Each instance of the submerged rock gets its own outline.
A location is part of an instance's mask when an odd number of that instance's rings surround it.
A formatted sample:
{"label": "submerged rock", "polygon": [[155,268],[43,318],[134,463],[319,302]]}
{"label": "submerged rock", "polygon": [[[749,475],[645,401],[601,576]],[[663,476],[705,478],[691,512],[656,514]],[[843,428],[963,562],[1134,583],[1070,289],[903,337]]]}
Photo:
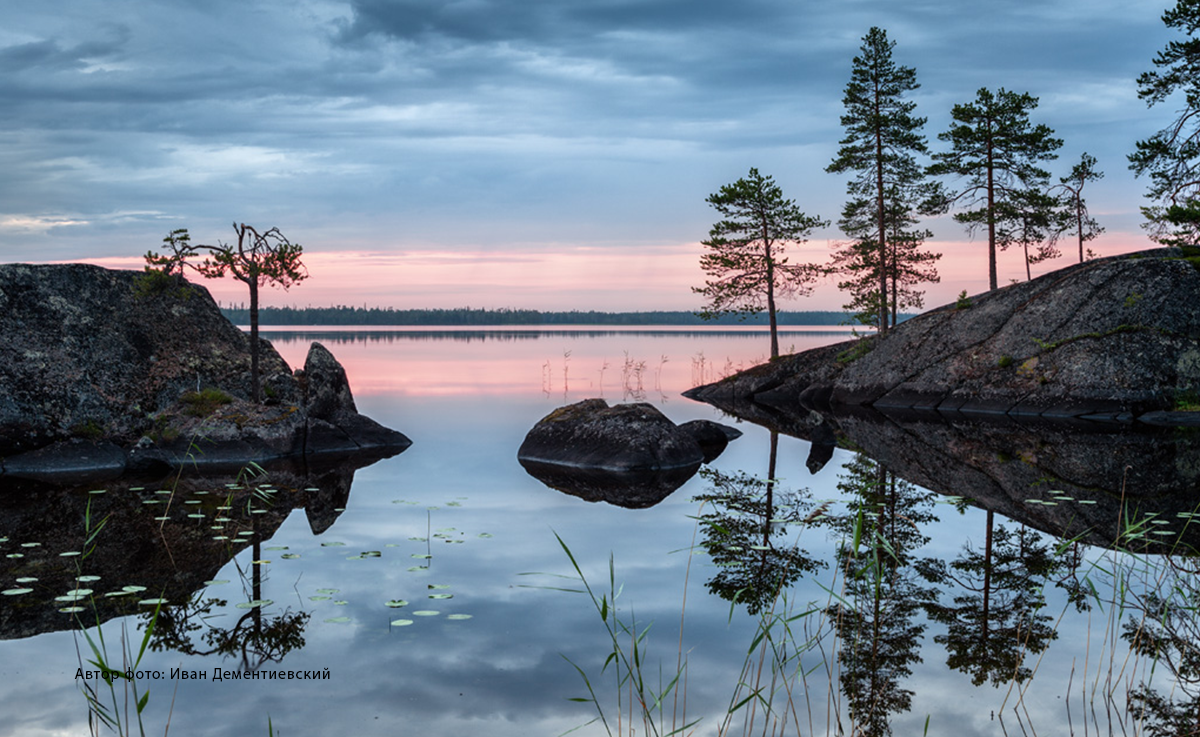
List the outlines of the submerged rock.
{"label": "submerged rock", "polygon": [[0,264],[0,475],[49,478],[62,473],[108,473],[168,465],[236,465],[287,456],[387,448],[396,453],[411,443],[406,437],[357,414],[341,365],[318,343],[310,352],[310,371],[297,378],[267,340],[260,340],[260,374],[266,400],[262,405],[251,402],[249,337],[226,319],[205,288],[185,282],[161,284],[148,290],[140,272],[111,270],[84,264],[52,265]]}
{"label": "submerged rock", "polygon": [[888,334],[796,354],[688,392],[687,396],[733,410],[740,416],[779,407],[794,418],[796,406],[835,414],[849,407],[873,407],[883,411],[914,410],[986,416],[1073,418],[1127,422],[1147,413],[1171,409],[1178,400],[1192,398],[1200,389],[1200,307],[1185,295],[1200,294],[1199,254],[1170,248],[1085,262],[1034,279],[973,297],[966,305],[946,305],[900,324]]}

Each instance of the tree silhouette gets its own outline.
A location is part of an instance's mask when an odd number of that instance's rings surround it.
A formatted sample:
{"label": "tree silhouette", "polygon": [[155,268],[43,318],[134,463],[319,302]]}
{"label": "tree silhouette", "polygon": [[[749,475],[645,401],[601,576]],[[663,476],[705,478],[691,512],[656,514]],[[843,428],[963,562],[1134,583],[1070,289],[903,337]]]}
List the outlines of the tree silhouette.
{"label": "tree silhouette", "polygon": [[[258,302],[260,286],[273,285],[285,289],[307,278],[308,274],[301,260],[303,249],[300,244],[291,242],[275,227],[261,232],[250,225],[233,223],[237,244],[200,245],[191,243],[187,229],[175,230],[164,239],[165,255],[150,252],[145,255],[147,271],[180,276],[186,264],[207,278],[219,278],[227,274],[247,285],[249,294],[252,400],[261,401],[259,326]],[[204,255],[203,261],[192,263],[190,258]]]}
{"label": "tree silhouette", "polygon": [[828,222],[801,212],[793,201],[786,199],[771,177],[765,177],[752,167],[747,177],[725,186],[705,200],[724,218],[712,226],[708,240],[701,242],[709,250],[701,256],[701,266],[709,278],[703,288],[693,288],[693,292],[704,295],[709,303],[698,314],[706,320],[724,314],[754,314],[766,310],[769,320],[772,359],[779,356],[777,329],[777,299],[808,294],[821,269],[813,264],[790,264],[784,254],[788,244],[803,244],[814,228],[826,226]]}
{"label": "tree silhouette", "polygon": [[934,154],[930,173],[938,175],[955,175],[967,179],[963,189],[949,197],[949,202],[973,208],[955,213],[954,218],[972,229],[984,227],[988,235],[989,281],[991,290],[998,288],[996,250],[1005,244],[997,227],[1002,222],[1005,205],[1030,189],[1045,189],[1050,174],[1037,164],[1056,158],[1062,143],[1046,125],[1031,125],[1028,114],[1037,107],[1038,98],[1001,89],[995,93],[981,87],[974,102],[955,105],[951,112],[953,121],[949,130],[938,135],[939,139],[951,144],[951,150]]}
{"label": "tree silhouette", "polygon": [[1137,176],[1149,175],[1150,183],[1147,195],[1155,204],[1141,208],[1155,239],[1168,244],[1195,244],[1200,238],[1200,77],[1196,73],[1200,66],[1200,4],[1193,0],[1178,0],[1175,6],[1162,15],[1163,23],[1188,35],[1184,40],[1173,40],[1152,59],[1157,69],[1141,74],[1137,79],[1139,97],[1152,106],[1164,102],[1178,92],[1184,92],[1184,104],[1173,122],[1149,138],[1137,142],[1135,152],[1129,155],[1130,167]]}
{"label": "tree silhouette", "polygon": [[[854,241],[844,249],[838,262],[841,271],[850,277],[838,285],[855,296],[849,308],[857,310],[861,320],[876,326],[883,335],[895,322],[895,313],[899,300],[895,294],[902,263],[935,261],[938,256],[916,250],[931,232],[912,229],[917,211],[925,212],[942,198],[939,184],[929,181],[924,168],[918,165],[914,155],[929,153],[922,130],[927,119],[914,116],[915,104],[904,96],[919,88],[914,68],[896,65],[891,55],[895,46],[884,30],[873,26],[863,38],[859,56],[853,58],[851,78],[845,89],[843,101],[846,111],[840,118],[846,133],[836,156],[826,170],[832,173],[857,172],[846,186],[850,200],[845,206],[838,226]],[[918,274],[936,282],[936,271],[908,269],[909,285]]]}
{"label": "tree silhouette", "polygon": [[1070,173],[1060,179],[1060,183],[1053,188],[1062,192],[1064,202],[1061,214],[1060,233],[1072,232],[1077,236],[1080,264],[1085,260],[1084,243],[1095,238],[1105,230],[1090,216],[1083,195],[1083,190],[1087,183],[1103,178],[1104,174],[1096,169],[1097,159],[1085,152],[1078,163],[1073,166]]}

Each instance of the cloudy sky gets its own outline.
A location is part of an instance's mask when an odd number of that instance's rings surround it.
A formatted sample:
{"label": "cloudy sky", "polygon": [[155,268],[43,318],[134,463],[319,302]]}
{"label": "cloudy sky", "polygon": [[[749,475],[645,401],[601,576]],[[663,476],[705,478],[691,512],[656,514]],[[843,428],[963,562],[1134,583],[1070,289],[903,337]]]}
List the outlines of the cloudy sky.
{"label": "cloudy sky", "polygon": [[[955,103],[971,101],[980,87],[1028,92],[1041,99],[1032,119],[1049,125],[1066,141],[1054,175],[1062,175],[1087,150],[1107,176],[1088,191],[1089,205],[1107,231],[1092,247],[1105,254],[1147,247],[1138,212],[1145,186],[1127,170],[1126,154],[1171,118],[1172,104],[1149,109],[1136,96],[1135,78],[1172,35],[1160,22],[1168,0],[848,0],[820,3],[803,0],[204,0],[3,0],[0,26],[0,261],[82,260],[131,268],[173,228],[189,228],[195,242],[229,241],[233,221],[278,228],[305,247],[312,278],[267,303],[623,309],[698,308],[700,244],[716,216],[704,198],[755,167],[772,176],[804,211],[837,221],[846,180],[824,172],[840,140],[841,95],[863,35],[873,24],[888,30],[899,63],[915,67],[922,87],[914,96],[933,149]],[[930,306],[986,287],[986,248],[948,218],[931,222],[944,278],[930,293]],[[834,227],[817,232],[796,258],[822,261],[840,235]],[[830,284],[787,309],[832,309],[843,301]],[[1023,276],[1019,254],[1001,254],[1001,281]],[[209,285],[224,300],[245,299],[234,286]]]}

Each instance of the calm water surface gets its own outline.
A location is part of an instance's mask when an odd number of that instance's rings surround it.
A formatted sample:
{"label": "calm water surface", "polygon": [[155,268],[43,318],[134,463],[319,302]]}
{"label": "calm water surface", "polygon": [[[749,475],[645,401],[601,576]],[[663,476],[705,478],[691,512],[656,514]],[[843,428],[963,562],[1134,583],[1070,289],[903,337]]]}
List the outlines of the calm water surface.
{"label": "calm water surface", "polygon": [[[1147,562],[1142,590],[1115,606],[1105,573],[1116,565],[1101,549],[1062,542],[956,498],[932,494],[897,479],[844,447],[814,474],[806,467],[811,444],[742,422],[743,437],[661,503],[643,510],[591,502],[549,488],[523,471],[515,456],[528,428],[557,406],[588,397],[652,402],[676,423],[699,418],[737,423],[679,393],[764,360],[768,337],[759,331],[581,330],[290,331],[267,334],[292,366],[301,365],[310,340],[322,341],[345,364],[360,411],[412,437],[411,449],[354,472],[348,497],[304,504],[306,491],[268,492],[295,495],[266,512],[258,545],[235,546],[234,560],[209,562],[190,601],[169,601],[173,640],[146,652],[141,668],[205,672],[205,680],[150,681],[145,732],[190,734],[267,734],[268,720],[283,735],[524,735],[605,734],[590,696],[585,673],[613,731],[630,729],[627,712],[618,725],[618,667],[602,668],[613,647],[604,622],[581,588],[564,543],[613,616],[649,629],[639,646],[652,691],[686,660],[686,691],[665,707],[664,734],[684,704],[695,734],[717,734],[757,671],[761,696],[775,693],[770,716],[761,702],[746,702],[727,729],[784,734],[923,734],[950,735],[1155,733],[1127,709],[1128,696],[1147,681],[1170,702],[1191,704],[1170,665],[1189,649],[1186,632],[1157,658],[1131,655],[1120,628],[1172,574]],[[0,530],[0,554],[10,555],[0,590],[34,589],[0,599],[0,735],[87,733],[88,707],[74,674],[91,653],[45,585],[34,580],[42,556],[65,552],[31,545],[20,530]],[[97,534],[97,549],[136,570],[146,549],[115,523]],[[328,680],[212,681],[212,671],[330,671]],[[108,618],[101,626],[111,653],[125,636],[137,650],[147,615]],[[781,335],[782,346],[798,351],[846,338],[845,332],[812,330]],[[764,614],[790,618],[776,621],[764,670],[754,649],[749,674],[742,672]],[[200,537],[222,513],[201,494],[190,524]],[[141,580],[91,582],[97,596]],[[780,578],[789,582],[781,598],[765,595]],[[792,682],[769,681],[772,660]],[[58,525],[85,527],[78,511]],[[153,494],[116,485],[109,494]],[[177,494],[223,490],[198,485]],[[610,573],[619,596],[609,602]],[[635,715],[634,733],[648,729]],[[182,572],[194,562],[171,561]]]}

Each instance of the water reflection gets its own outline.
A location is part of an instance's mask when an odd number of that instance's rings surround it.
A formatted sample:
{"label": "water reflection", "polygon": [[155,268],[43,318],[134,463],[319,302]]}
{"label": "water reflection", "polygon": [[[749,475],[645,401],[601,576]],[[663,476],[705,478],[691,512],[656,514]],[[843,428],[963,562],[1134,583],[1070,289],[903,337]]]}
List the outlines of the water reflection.
{"label": "water reflection", "polygon": [[[0,568],[1,579],[21,586],[7,595],[0,621],[0,639],[13,639],[74,628],[77,614],[90,623],[150,610],[138,601],[166,599],[160,622],[165,623],[161,643],[175,642],[180,652],[196,651],[183,643],[205,607],[194,601],[194,594],[240,551],[252,547],[255,561],[261,560],[259,545],[271,537],[294,509],[304,509],[314,535],[330,527],[344,509],[356,470],[372,462],[366,457],[332,466],[301,466],[286,462],[270,465],[265,475],[260,471],[220,477],[180,475],[153,479],[123,479],[98,487],[66,488],[32,482],[10,482],[0,496],[0,553],[4,554]],[[274,638],[255,606],[227,637],[206,635],[210,647],[225,651],[233,639],[260,653],[278,652],[277,647],[249,647],[256,637]],[[247,579],[253,600],[261,599],[261,572],[256,564]]]}
{"label": "water reflection", "polygon": [[740,471],[732,474],[712,469],[700,471],[708,487],[693,499],[702,503],[699,518],[703,539],[701,544],[719,570],[706,584],[710,592],[728,601],[743,605],[750,614],[757,615],[774,602],[782,590],[804,575],[824,567],[823,563],[789,539],[788,527],[807,521],[812,505],[807,490],[793,491],[781,488],[776,478],[778,451],[778,435],[772,432],[766,479],[759,478]]}

